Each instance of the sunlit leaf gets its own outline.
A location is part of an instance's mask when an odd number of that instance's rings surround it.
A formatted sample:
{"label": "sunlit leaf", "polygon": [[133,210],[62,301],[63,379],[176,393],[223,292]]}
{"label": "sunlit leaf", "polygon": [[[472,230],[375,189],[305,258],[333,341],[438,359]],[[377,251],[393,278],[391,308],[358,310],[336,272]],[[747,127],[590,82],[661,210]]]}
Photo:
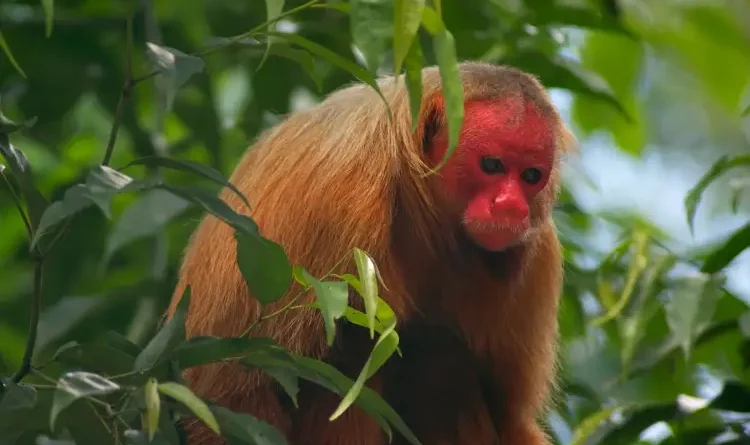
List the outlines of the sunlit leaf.
{"label": "sunlit leaf", "polygon": [[126,209],[109,234],[106,244],[103,262],[108,263],[113,254],[127,244],[139,239],[154,236],[169,222],[187,209],[189,202],[165,190],[155,189],[147,192],[134,203]]}
{"label": "sunlit leaf", "polygon": [[41,2],[43,7],[45,18],[45,32],[47,39],[51,36],[53,28],[54,18],[54,0],[42,0]]}
{"label": "sunlit leaf", "polygon": [[276,301],[283,297],[293,282],[292,267],[282,247],[278,244],[262,237],[258,234],[235,231],[235,238],[237,245],[237,264],[249,289],[257,301],[265,305]]}
{"label": "sunlit leaf", "polygon": [[14,68],[22,77],[26,78],[26,75],[16,60],[2,32],[0,32],[0,46],[11,64]]}
{"label": "sunlit leaf", "polygon": [[418,39],[414,39],[405,60],[405,66],[406,70],[405,81],[409,98],[410,109],[412,122],[412,131],[416,131],[419,124],[419,114],[421,110],[421,105],[423,93],[422,76],[422,71],[424,64],[424,58],[422,52],[421,45]]}
{"label": "sunlit leaf", "polygon": [[390,325],[386,327],[376,343],[370,355],[366,361],[359,375],[352,386],[342,400],[337,408],[328,420],[332,421],[341,416],[354,402],[361,392],[366,380],[377,372],[377,371],[390,357],[396,349],[399,341],[398,337],[394,331],[396,324],[394,320]]}
{"label": "sunlit leaf", "polygon": [[148,57],[155,69],[159,71],[159,78],[163,80],[162,84],[165,103],[162,106],[162,111],[166,113],[171,110],[177,91],[183,85],[194,75],[203,71],[205,63],[201,58],[186,54],[176,49],[158,45],[152,42],[146,42],[147,52]]}
{"label": "sunlit leaf", "polygon": [[158,363],[163,357],[169,355],[179,345],[185,341],[185,321],[189,307],[191,298],[191,291],[188,285],[184,291],[172,317],[158,332],[135,359],[134,370],[144,371]]}
{"label": "sunlit leaf", "polygon": [[146,411],[145,420],[145,426],[150,441],[153,440],[158,427],[161,407],[159,392],[158,383],[154,378],[149,379],[144,387]]}
{"label": "sunlit leaf", "polygon": [[750,246],[750,222],[733,233],[715,250],[706,258],[701,268],[702,273],[712,274],[720,271],[730,264],[734,259]]}
{"label": "sunlit leaf", "polygon": [[215,433],[220,434],[219,424],[213,414],[204,401],[197,396],[188,388],[180,384],[173,382],[158,383],[158,391],[184,404],[192,413]]}
{"label": "sunlit leaf", "polygon": [[219,172],[209,166],[188,160],[182,160],[159,156],[147,156],[135,160],[126,165],[123,169],[133,165],[145,165],[151,167],[155,167],[168,168],[193,174],[209,180],[226,187],[233,191],[250,208],[250,203],[241,191]]}
{"label": "sunlit leaf", "polygon": [[374,329],[377,305],[378,293],[376,270],[376,266],[368,254],[360,249],[354,248],[353,252],[361,286],[361,295],[365,304],[365,312],[367,315],[371,338],[374,338]]}
{"label": "sunlit leaf", "polygon": [[[464,96],[463,85],[458,68],[458,62],[453,35],[444,26],[441,21],[439,27],[433,33],[433,44],[442,83],[442,98],[444,103],[448,132],[448,146],[440,162],[433,170],[437,171],[443,167],[455,151],[457,147],[464,119]],[[425,7],[424,12],[428,11],[430,7]],[[434,28],[434,25],[427,28]]]}
{"label": "sunlit leaf", "polygon": [[733,157],[723,156],[716,161],[687,194],[684,203],[686,210],[688,224],[692,233],[694,226],[694,219],[697,207],[704,192],[710,184],[723,174],[734,168],[741,167],[750,167],[750,155],[740,155]]}
{"label": "sunlit leaf", "polygon": [[667,323],[674,338],[682,349],[685,357],[689,357],[694,343],[698,336],[711,324],[717,301],[722,295],[722,287],[724,281],[723,277],[703,275],[694,277],[687,277],[679,279],[671,292],[671,296],[665,306]]}
{"label": "sunlit leaf", "polygon": [[235,413],[223,407],[217,406],[212,406],[211,409],[221,428],[223,436],[228,440],[229,445],[239,445],[243,444],[258,445],[285,445],[288,443],[277,429],[247,413]]}
{"label": "sunlit leaf", "polygon": [[50,413],[50,429],[54,430],[56,420],[59,414],[79,398],[107,395],[120,390],[120,386],[116,383],[97,374],[83,371],[67,372],[58,380],[53,402]]}
{"label": "sunlit leaf", "polygon": [[382,62],[387,48],[387,44],[394,34],[394,7],[393,0],[349,0],[350,9],[349,13],[352,39],[363,55],[370,73],[375,73]]}
{"label": "sunlit leaf", "polygon": [[334,340],[335,328],[335,321],[343,315],[348,303],[348,286],[346,282],[342,281],[320,281],[315,278],[306,271],[302,271],[306,282],[310,283],[315,295],[323,317],[327,341],[328,345],[332,345]]}
{"label": "sunlit leaf", "polygon": [[412,48],[420,26],[422,14],[425,4],[425,0],[395,0],[394,5],[393,43],[394,61],[394,73],[399,75],[402,65]]}
{"label": "sunlit leaf", "polygon": [[[265,0],[267,24],[269,22],[268,30],[272,31],[276,29],[276,21],[283,11],[285,0]],[[269,53],[272,43],[272,39],[267,39],[265,50],[261,58],[261,60],[257,68],[259,70],[263,65]]]}
{"label": "sunlit leaf", "polygon": [[609,406],[611,407],[606,407],[590,415],[581,421],[574,430],[571,445],[582,445],[587,444],[589,439],[602,423],[606,422],[618,408],[617,406]]}

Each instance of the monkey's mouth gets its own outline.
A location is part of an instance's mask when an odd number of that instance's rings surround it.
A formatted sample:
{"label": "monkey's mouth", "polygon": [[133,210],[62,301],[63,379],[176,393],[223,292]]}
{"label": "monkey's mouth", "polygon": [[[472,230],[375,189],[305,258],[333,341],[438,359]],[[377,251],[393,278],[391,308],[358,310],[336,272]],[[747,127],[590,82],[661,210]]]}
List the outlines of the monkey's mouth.
{"label": "monkey's mouth", "polygon": [[492,251],[501,251],[518,245],[527,242],[537,230],[528,224],[510,224],[499,221],[486,222],[473,220],[475,221],[464,221],[464,227],[469,237],[476,245],[485,250]]}

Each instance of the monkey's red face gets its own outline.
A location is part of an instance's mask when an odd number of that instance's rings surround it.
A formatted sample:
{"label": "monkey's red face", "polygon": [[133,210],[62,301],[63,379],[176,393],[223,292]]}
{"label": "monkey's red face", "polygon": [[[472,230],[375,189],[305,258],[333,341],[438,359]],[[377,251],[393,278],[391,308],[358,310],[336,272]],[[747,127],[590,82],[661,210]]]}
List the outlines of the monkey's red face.
{"label": "monkey's red face", "polygon": [[[470,239],[480,247],[489,251],[500,251],[524,241],[530,233],[534,217],[532,204],[539,193],[546,187],[553,167],[554,157],[554,130],[551,122],[543,116],[533,104],[508,99],[500,101],[479,101],[466,103],[464,124],[456,153],[439,173],[446,192],[462,210],[462,224]],[[444,129],[434,137],[429,159],[436,164],[441,160],[447,146],[447,135]]]}

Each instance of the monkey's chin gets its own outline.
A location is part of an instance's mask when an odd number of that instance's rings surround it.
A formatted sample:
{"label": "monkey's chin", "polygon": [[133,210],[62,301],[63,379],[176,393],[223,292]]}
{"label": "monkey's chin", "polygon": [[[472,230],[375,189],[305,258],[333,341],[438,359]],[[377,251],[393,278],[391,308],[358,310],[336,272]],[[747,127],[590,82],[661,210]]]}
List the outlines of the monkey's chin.
{"label": "monkey's chin", "polygon": [[469,231],[468,234],[473,243],[485,251],[494,252],[501,252],[505,250],[516,246],[522,243],[525,238],[523,232],[519,233],[515,231],[501,230],[497,230],[495,231]]}

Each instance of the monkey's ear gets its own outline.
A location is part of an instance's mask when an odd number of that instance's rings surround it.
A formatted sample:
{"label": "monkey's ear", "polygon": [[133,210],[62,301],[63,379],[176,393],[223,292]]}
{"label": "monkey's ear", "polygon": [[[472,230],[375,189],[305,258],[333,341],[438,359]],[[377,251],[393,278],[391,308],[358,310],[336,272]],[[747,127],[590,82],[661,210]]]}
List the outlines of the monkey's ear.
{"label": "monkey's ear", "polygon": [[426,152],[431,148],[433,139],[440,129],[443,123],[443,117],[444,113],[443,108],[443,99],[440,94],[436,94],[427,104],[422,122],[421,134],[422,134],[421,142],[423,151]]}

